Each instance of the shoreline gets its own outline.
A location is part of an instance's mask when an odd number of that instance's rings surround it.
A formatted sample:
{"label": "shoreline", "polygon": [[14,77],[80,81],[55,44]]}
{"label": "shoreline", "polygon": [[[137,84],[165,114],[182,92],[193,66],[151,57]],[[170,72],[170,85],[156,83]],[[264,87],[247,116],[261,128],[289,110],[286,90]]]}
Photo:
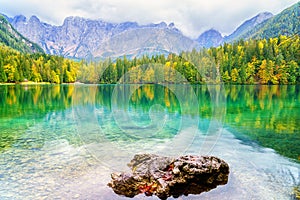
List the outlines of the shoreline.
{"label": "shoreline", "polygon": [[37,82],[27,81],[29,82],[25,82],[11,83],[0,83],[0,87],[2,85],[49,85],[52,83],[48,82]]}
{"label": "shoreline", "polygon": [[239,84],[221,83],[179,83],[137,83],[84,83],[80,82],[68,83],[59,83],[41,82],[37,82],[29,81],[27,82],[9,83],[1,83],[0,81],[0,86],[19,85],[67,85],[71,84],[80,85],[153,85],[157,84],[174,85],[178,84],[179,85],[187,85],[189,84],[194,86],[195,85],[225,85],[223,86],[232,85],[257,85],[255,86],[264,85],[270,85],[268,86],[275,85],[300,85],[300,83],[292,84],[261,84],[257,83],[251,84]]}

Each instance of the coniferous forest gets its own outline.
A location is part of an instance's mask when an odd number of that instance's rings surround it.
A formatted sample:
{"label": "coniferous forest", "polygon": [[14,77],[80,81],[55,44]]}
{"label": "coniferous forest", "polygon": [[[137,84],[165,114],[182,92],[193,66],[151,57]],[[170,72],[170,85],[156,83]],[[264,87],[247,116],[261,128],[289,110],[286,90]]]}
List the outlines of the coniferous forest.
{"label": "coniferous forest", "polygon": [[68,83],[75,82],[78,69],[79,63],[62,57],[49,55],[41,53],[29,54],[24,54],[5,46],[0,46],[0,82],[16,83],[26,81],[40,82],[61,83]]}
{"label": "coniferous forest", "polygon": [[[121,81],[123,83],[150,83],[161,82],[160,76],[164,76],[164,82],[171,83],[178,83],[175,73],[180,73],[185,79],[178,82],[188,82],[194,84],[203,84],[207,83],[216,84],[220,83],[237,84],[295,84],[300,83],[300,39],[298,34],[291,37],[281,36],[275,38],[256,40],[252,39],[245,41],[241,40],[234,43],[226,43],[221,46],[207,49],[195,50],[188,52],[183,52],[179,55],[174,54],[164,55],[143,56],[139,58],[128,59],[126,56],[114,60],[110,59],[102,61],[76,61],[58,56],[53,56],[40,53],[36,54],[24,54],[4,46],[0,46],[0,82],[4,82],[16,83],[25,81],[59,83],[71,83],[77,81],[85,83],[117,83]],[[128,74],[125,79],[124,74]]]}

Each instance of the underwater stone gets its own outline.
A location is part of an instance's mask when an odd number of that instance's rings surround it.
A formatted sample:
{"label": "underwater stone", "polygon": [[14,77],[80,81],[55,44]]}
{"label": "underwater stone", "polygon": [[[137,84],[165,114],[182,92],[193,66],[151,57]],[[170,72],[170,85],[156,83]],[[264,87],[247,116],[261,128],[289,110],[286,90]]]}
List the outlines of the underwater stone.
{"label": "underwater stone", "polygon": [[128,197],[133,197],[139,194],[143,193],[147,196],[157,195],[162,200],[172,196],[176,198],[182,195],[197,194],[208,191],[215,188],[219,185],[223,185],[228,182],[229,168],[228,164],[224,161],[214,156],[205,156],[187,155],[177,158],[165,157],[152,154],[139,154],[134,156],[134,157],[128,165],[131,169],[132,173],[116,172],[111,174],[112,181],[107,185],[112,188],[116,194],[122,195]]}

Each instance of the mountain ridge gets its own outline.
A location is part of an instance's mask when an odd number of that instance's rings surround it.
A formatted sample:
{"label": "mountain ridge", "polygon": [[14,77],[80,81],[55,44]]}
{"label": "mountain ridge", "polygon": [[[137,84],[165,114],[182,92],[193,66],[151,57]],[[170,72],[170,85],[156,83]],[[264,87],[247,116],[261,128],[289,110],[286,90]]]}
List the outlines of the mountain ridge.
{"label": "mountain ridge", "polygon": [[40,52],[38,53],[43,53],[43,52],[42,48],[37,45],[26,38],[21,34],[11,25],[7,19],[7,17],[0,14],[0,44],[11,47],[12,48],[23,53],[35,53]]}
{"label": "mountain ridge", "polygon": [[266,38],[275,37],[279,35],[288,35],[299,34],[300,32],[300,2],[299,2],[295,4],[283,10],[283,11],[269,19],[265,21],[253,28],[253,30],[250,30],[242,35],[240,36],[247,39],[251,38],[255,39]]}
{"label": "mountain ridge", "polygon": [[[30,39],[36,42],[42,46],[46,53],[67,56],[65,57],[89,58],[106,57],[102,55],[108,54],[114,56],[111,52],[106,52],[100,51],[105,49],[104,45],[115,43],[114,41],[108,41],[112,39],[115,40],[115,37],[120,34],[126,35],[125,32],[131,30],[139,32],[146,28],[150,32],[139,36],[149,40],[152,42],[156,42],[151,39],[156,31],[153,29],[158,29],[170,38],[173,38],[175,34],[179,40],[188,41],[188,43],[192,44],[192,47],[187,49],[180,49],[174,53],[178,53],[183,50],[190,50],[193,48],[197,47],[197,43],[193,44],[193,41],[185,36],[175,27],[174,23],[167,24],[163,22],[156,24],[140,25],[135,22],[112,23],[99,20],[92,20],[76,16],[71,16],[66,18],[61,26],[56,26],[41,22],[37,17],[32,16],[28,21],[25,16],[20,15],[14,17],[11,21],[16,28]],[[161,52],[167,51],[172,52],[173,47],[165,45]],[[150,44],[144,43],[140,45],[140,49],[154,47]],[[165,40],[165,38],[159,38],[158,36],[157,46],[161,45],[161,40]],[[118,43],[124,43],[120,38]],[[135,33],[131,33],[133,38],[136,34]],[[129,48],[132,44],[126,44]],[[125,49],[127,52],[133,49]],[[114,49],[119,49],[116,45]],[[180,44],[179,46],[184,46],[184,44]],[[118,54],[121,52],[116,52],[114,53]],[[136,52],[137,55],[140,52]]]}
{"label": "mountain ridge", "polygon": [[223,37],[220,32],[212,28],[202,33],[196,40],[199,44],[201,47],[205,47],[206,48],[219,46],[223,41]]}
{"label": "mountain ridge", "polygon": [[[193,49],[214,47],[241,39],[273,37],[283,34],[275,26],[285,26],[287,30],[292,29],[291,33],[300,28],[297,24],[297,19],[299,19],[299,8],[300,3],[297,3],[274,16],[271,12],[262,12],[251,18],[246,20],[229,35],[223,37],[221,33],[215,29],[211,29],[201,33],[197,39],[192,39],[186,36],[172,23],[168,24],[164,22],[153,24],[140,25],[136,22],[109,23],[100,19],[94,20],[81,17],[73,16],[65,18],[62,24],[58,26],[45,23],[41,21],[35,16],[31,16],[28,20],[24,15],[19,15],[12,18],[6,17],[19,32],[38,44],[49,54],[61,55],[66,57],[95,59],[93,58],[117,57],[123,54],[134,56],[143,54],[143,52],[147,54],[158,54],[179,53],[183,51],[189,51]],[[288,23],[283,22],[288,19]],[[268,33],[273,32],[273,35]]]}
{"label": "mountain ridge", "polygon": [[251,18],[245,21],[239,26],[236,28],[234,32],[229,35],[224,37],[224,41],[227,42],[233,42],[231,41],[236,40],[240,39],[243,34],[249,31],[255,27],[256,26],[260,24],[274,16],[272,13],[268,12],[262,12]]}

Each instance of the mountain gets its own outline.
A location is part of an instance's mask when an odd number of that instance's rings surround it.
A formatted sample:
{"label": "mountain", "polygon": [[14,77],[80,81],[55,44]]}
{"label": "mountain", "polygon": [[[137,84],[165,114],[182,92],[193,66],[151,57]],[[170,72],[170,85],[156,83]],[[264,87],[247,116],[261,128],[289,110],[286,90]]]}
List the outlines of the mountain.
{"label": "mountain", "polygon": [[238,27],[233,33],[228,36],[222,37],[221,33],[215,29],[211,29],[204,32],[199,36],[196,40],[202,48],[203,47],[207,48],[212,47],[216,47],[224,43],[225,42],[232,42],[241,38],[242,38],[242,35],[250,31],[257,26],[265,21],[269,19],[273,16],[273,14],[268,12],[263,12],[250,19],[247,20]]}
{"label": "mountain", "polygon": [[232,42],[232,41],[240,39],[244,34],[250,31],[255,27],[260,24],[269,19],[274,16],[272,15],[274,14],[267,12],[263,12],[248,20],[247,20],[236,29],[233,33],[228,36],[225,36],[224,39],[225,42]]}
{"label": "mountain", "polygon": [[290,35],[299,34],[300,32],[300,1],[292,6],[284,10],[280,13],[267,20],[260,24],[256,26],[251,30],[241,35],[242,38],[252,38],[256,39],[265,38],[277,37],[279,35]]}
{"label": "mountain", "polygon": [[223,41],[223,37],[222,37],[221,33],[216,30],[212,29],[210,29],[201,34],[196,40],[199,44],[201,47],[205,47],[206,48],[219,46]]}
{"label": "mountain", "polygon": [[146,28],[131,29],[115,35],[108,40],[103,43],[96,52],[96,55],[100,55],[103,57],[111,56],[115,56],[119,57],[125,54],[132,57],[137,56],[144,54],[167,54],[171,52],[179,54],[182,50],[191,50],[197,46],[196,42],[182,35],[181,33],[168,28],[158,28],[144,27]]}
{"label": "mountain", "polygon": [[0,14],[1,15],[10,23],[11,23],[13,18],[11,18],[6,15],[2,13],[3,14]]}
{"label": "mountain", "polygon": [[24,53],[28,53],[43,52],[43,50],[36,44],[30,41],[22,35],[17,31],[15,29],[7,20],[5,16],[0,15],[0,44],[7,46]]}
{"label": "mountain", "polygon": [[135,22],[111,23],[100,20],[92,20],[79,17],[67,17],[61,26],[54,26],[40,21],[36,16],[32,16],[28,21],[25,16],[20,15],[13,18],[12,23],[15,28],[31,40],[39,44],[44,49],[46,53],[60,55],[77,58],[90,58],[117,57],[124,54],[137,55],[145,53],[151,54],[173,52],[178,53],[184,50],[190,50],[197,47],[198,43],[183,35],[172,23],[168,25],[164,22],[157,24],[140,25]]}
{"label": "mountain", "polygon": [[252,18],[247,20],[243,23],[231,34],[221,39],[221,34],[217,31],[212,29],[205,32],[199,36],[197,40],[200,44],[200,46],[207,47],[214,47],[220,45],[225,42],[228,43],[236,41],[240,39],[251,39],[249,38],[257,39],[277,37],[280,35],[291,35],[300,33],[300,2],[299,2],[284,10],[278,14],[274,16],[272,13],[266,12],[261,13]]}
{"label": "mountain", "polygon": [[78,17],[67,17],[61,26],[56,26],[39,21],[39,17],[33,16],[28,19],[24,16],[20,15],[12,18],[6,17],[9,22],[22,34],[30,40],[40,45],[46,53],[51,54],[75,58],[84,58],[89,59],[111,57],[118,57],[124,55],[131,56],[135,56],[158,54],[179,53],[182,51],[188,51],[194,48],[206,47],[206,48],[218,46],[226,42],[232,42],[240,39],[276,37],[281,34],[289,35],[299,33],[299,12],[300,4],[299,2],[275,16],[267,12],[261,13],[241,24],[233,33],[228,36],[222,37],[221,33],[213,29],[203,32],[195,41],[185,36],[175,27],[174,23],[167,24],[163,22],[156,24],[140,25],[135,22],[113,23],[107,22],[100,20],[94,20]]}

